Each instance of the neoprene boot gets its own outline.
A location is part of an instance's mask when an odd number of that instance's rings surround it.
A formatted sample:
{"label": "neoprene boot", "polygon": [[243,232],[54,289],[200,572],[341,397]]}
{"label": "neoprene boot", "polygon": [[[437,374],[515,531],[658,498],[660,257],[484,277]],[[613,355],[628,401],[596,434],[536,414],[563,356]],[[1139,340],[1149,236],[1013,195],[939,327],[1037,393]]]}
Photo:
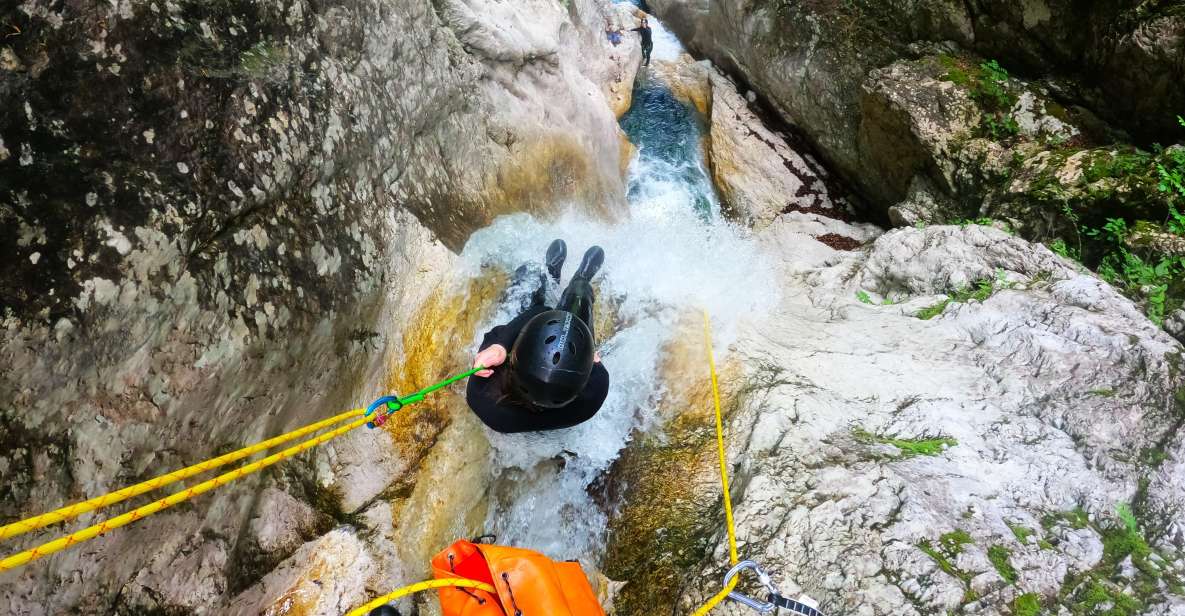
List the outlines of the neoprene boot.
{"label": "neoprene boot", "polygon": [[591,279],[599,270],[603,263],[605,255],[603,249],[598,246],[593,246],[586,251],[579,268],[573,278],[580,278]]}
{"label": "neoprene boot", "polygon": [[567,254],[566,243],[561,239],[556,239],[550,245],[546,253],[545,262],[547,270],[550,275],[558,285]]}

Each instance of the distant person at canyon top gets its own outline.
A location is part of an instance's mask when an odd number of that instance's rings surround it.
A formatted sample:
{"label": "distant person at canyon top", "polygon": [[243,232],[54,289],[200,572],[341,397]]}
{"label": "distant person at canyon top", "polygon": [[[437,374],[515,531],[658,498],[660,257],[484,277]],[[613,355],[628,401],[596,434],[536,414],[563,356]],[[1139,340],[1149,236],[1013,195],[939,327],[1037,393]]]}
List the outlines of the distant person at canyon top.
{"label": "distant person at canyon top", "polygon": [[604,251],[596,245],[589,249],[555,308],[546,306],[547,275],[558,285],[567,252],[566,243],[557,239],[548,248],[544,262],[546,270],[526,263],[516,271],[508,291],[533,289],[528,305],[509,323],[495,327],[484,335],[474,366],[487,367],[468,380],[467,402],[480,419],[493,430],[505,433],[531,432],[567,428],[588,420],[599,411],[608,393],[609,375],[595,350],[593,319],[594,292],[590,282],[603,263]]}
{"label": "distant person at canyon top", "polygon": [[606,34],[608,39],[614,47],[619,46],[622,41],[622,27],[613,25],[606,19]]}
{"label": "distant person at canyon top", "polygon": [[647,17],[643,16],[641,19],[641,24],[638,28],[631,29],[631,31],[640,33],[642,50],[644,62],[644,66],[648,66],[650,62],[653,45],[652,30],[649,25]]}

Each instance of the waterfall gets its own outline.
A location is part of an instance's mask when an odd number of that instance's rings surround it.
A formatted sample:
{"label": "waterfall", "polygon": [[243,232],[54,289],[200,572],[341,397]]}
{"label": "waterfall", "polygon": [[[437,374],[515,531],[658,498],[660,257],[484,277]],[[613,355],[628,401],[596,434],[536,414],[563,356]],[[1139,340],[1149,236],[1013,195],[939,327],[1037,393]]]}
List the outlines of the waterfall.
{"label": "waterfall", "polygon": [[[596,244],[606,249],[606,263],[595,281],[602,311],[608,307],[620,329],[598,342],[611,382],[609,397],[595,418],[574,428],[546,433],[507,435],[487,431],[493,449],[489,463],[492,483],[486,530],[497,534],[501,542],[543,551],[556,558],[597,559],[600,555],[608,516],[591,498],[589,488],[606,472],[637,431],[662,430],[655,415],[666,390],[677,385],[658,381],[664,345],[676,334],[676,323],[690,312],[708,309],[725,339],[732,323],[767,313],[778,303],[778,291],[773,275],[748,231],[723,220],[700,145],[704,123],[695,110],[678,101],[658,76],[642,76],[637,83],[633,108],[622,120],[622,126],[639,150],[629,169],[630,217],[616,224],[594,221],[581,214],[576,203],[561,219],[544,223],[523,213],[502,218],[472,237],[462,253],[464,276],[481,276],[490,265],[510,272],[525,262],[540,262],[551,240],[563,237],[569,246],[569,275],[587,247]],[[510,297],[479,330],[472,344],[475,349],[483,332],[514,317],[521,298]],[[677,40],[656,37],[656,52],[678,55]]]}

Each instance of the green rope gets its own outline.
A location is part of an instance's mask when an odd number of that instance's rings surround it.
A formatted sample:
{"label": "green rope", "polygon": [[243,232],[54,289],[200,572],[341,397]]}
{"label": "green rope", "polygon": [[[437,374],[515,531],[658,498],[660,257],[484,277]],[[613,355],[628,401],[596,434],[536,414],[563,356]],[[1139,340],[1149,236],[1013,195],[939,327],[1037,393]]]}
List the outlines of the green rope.
{"label": "green rope", "polygon": [[484,366],[478,366],[466,372],[446,379],[433,385],[427,387],[406,397],[398,399],[402,406],[422,401],[427,395],[473,375],[477,372],[486,369]]}
{"label": "green rope", "polygon": [[408,405],[423,401],[427,395],[473,375],[477,372],[486,369],[484,366],[478,366],[466,372],[443,380],[402,398],[395,396],[384,396],[370,404],[365,413],[366,418],[374,415],[379,407],[385,406],[388,412],[382,413],[366,425],[372,429],[385,423],[386,417]]}

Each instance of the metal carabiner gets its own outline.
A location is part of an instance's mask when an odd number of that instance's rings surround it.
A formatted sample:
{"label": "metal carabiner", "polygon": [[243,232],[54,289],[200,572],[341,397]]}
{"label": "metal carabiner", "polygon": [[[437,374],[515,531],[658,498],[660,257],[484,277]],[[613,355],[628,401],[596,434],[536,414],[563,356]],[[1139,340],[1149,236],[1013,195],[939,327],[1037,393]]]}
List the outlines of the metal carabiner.
{"label": "metal carabiner", "polygon": [[[747,560],[739,563],[727,572],[724,581],[726,588],[731,582],[742,570],[752,570],[757,576],[760,583],[772,594],[777,594],[777,589],[770,578],[755,561]],[[777,610],[777,605],[769,601],[759,601],[739,592],[734,591],[727,595],[729,599],[733,600],[756,610],[761,614],[770,614]]]}
{"label": "metal carabiner", "polygon": [[[399,410],[404,406],[404,402],[397,396],[385,396],[378,399],[369,405],[364,415],[366,418],[372,418],[366,425],[371,429],[384,425],[390,414]],[[381,406],[386,406],[386,410],[377,412]]]}

